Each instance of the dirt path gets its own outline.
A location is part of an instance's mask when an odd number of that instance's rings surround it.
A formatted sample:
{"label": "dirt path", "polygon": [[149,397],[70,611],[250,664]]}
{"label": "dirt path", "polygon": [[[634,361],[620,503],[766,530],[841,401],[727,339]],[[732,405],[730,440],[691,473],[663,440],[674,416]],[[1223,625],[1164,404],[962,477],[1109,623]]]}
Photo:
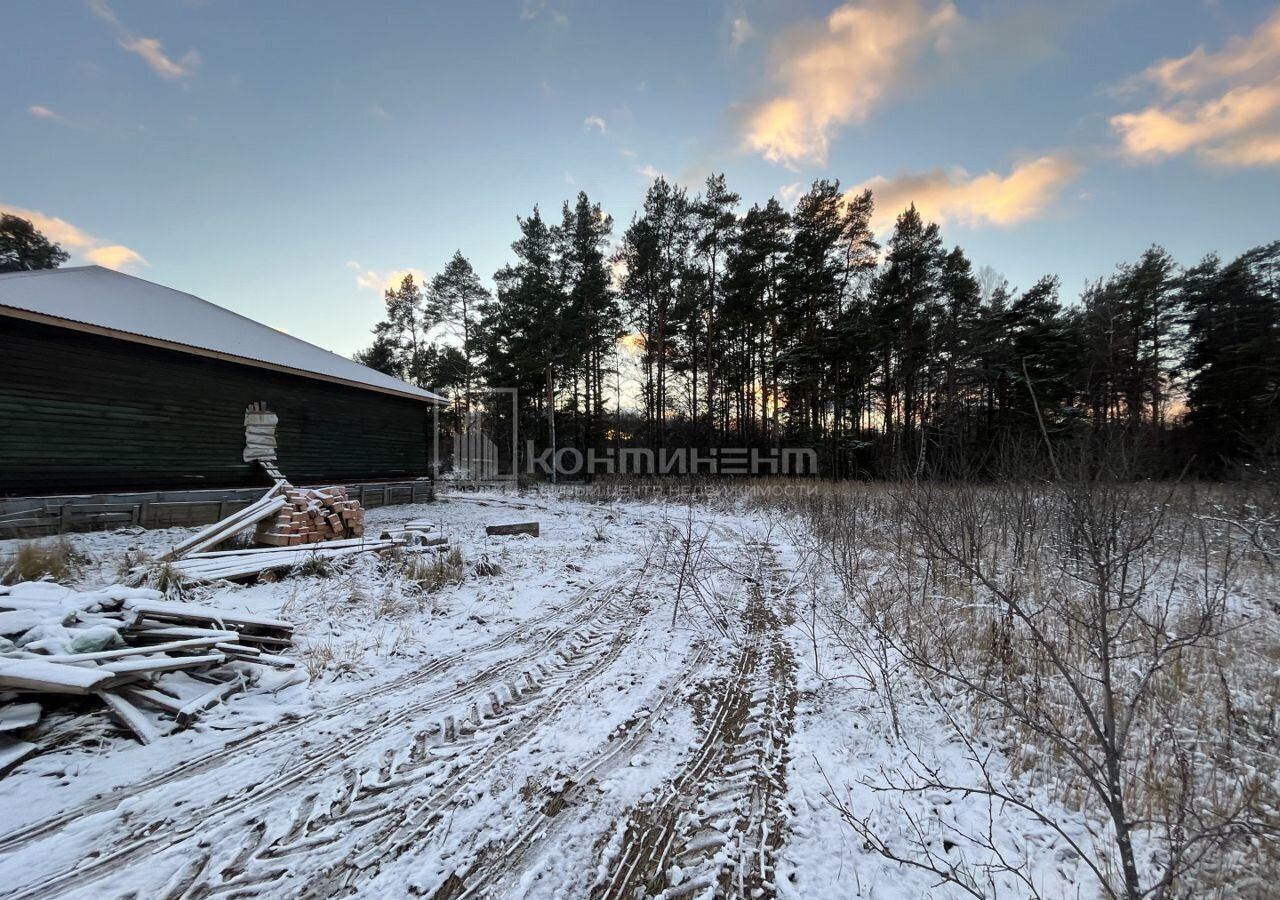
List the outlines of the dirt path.
{"label": "dirt path", "polygon": [[794,658],[782,632],[786,610],[771,548],[758,544],[760,563],[755,570],[747,612],[748,638],[729,674],[708,684],[702,739],[683,769],[668,782],[654,800],[631,810],[621,834],[604,848],[601,868],[606,872],[591,892],[599,900],[634,900],[639,897],[669,898],[703,896],[754,898],[774,896],[773,857],[783,837],[781,801],[786,764],[786,747],[795,713]]}

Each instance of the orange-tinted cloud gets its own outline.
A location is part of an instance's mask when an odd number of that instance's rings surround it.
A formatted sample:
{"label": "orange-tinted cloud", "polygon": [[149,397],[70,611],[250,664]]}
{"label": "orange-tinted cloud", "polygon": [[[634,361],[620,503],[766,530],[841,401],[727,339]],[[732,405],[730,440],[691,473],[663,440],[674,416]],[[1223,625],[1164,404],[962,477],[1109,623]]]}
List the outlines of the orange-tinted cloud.
{"label": "orange-tinted cloud", "polygon": [[413,275],[415,282],[421,287],[426,287],[428,283],[428,277],[425,272],[420,269],[412,267],[395,270],[384,274],[372,269],[363,268],[358,262],[348,261],[345,265],[356,273],[356,283],[358,288],[374,291],[381,295],[388,290],[399,288],[406,275]]}
{"label": "orange-tinted cloud", "polygon": [[1154,89],[1159,95],[1157,101],[1139,110],[1112,116],[1111,124],[1121,138],[1121,152],[1135,161],[1152,161],[1189,152],[1217,164],[1232,166],[1276,165],[1280,159],[1280,9],[1249,35],[1232,39],[1221,52],[1208,53],[1202,45],[1185,56],[1157,62],[1123,86],[1123,90]]}
{"label": "orange-tinted cloud", "polygon": [[38,104],[27,107],[29,114],[38,119],[53,121],[58,120],[62,118],[59,114],[47,107]]}
{"label": "orange-tinted cloud", "polygon": [[92,249],[86,252],[85,256],[88,261],[104,267],[119,271],[138,265],[146,265],[146,262],[141,255],[129,247],[121,245],[104,245]]}
{"label": "orange-tinted cloud", "polygon": [[1008,226],[1034,218],[1042,214],[1065,185],[1076,177],[1082,169],[1076,162],[1063,155],[1048,155],[1018,165],[1006,176],[991,171],[973,177],[962,169],[936,170],[892,178],[876,177],[854,188],[851,194],[870,188],[876,201],[872,226],[878,234],[891,229],[897,216],[913,202],[925,220],[941,223],[953,221],[969,225]]}
{"label": "orange-tinted cloud", "polygon": [[820,29],[794,32],[776,44],[773,75],[780,87],[774,96],[750,110],[746,120],[745,144],[771,161],[792,165],[802,162],[825,163],[831,137],[839,128],[864,121],[921,55],[943,48],[962,20],[951,0],[935,3],[930,0],[868,0],[843,4],[830,14]]}
{"label": "orange-tinted cloud", "polygon": [[123,270],[136,266],[148,265],[147,261],[138,252],[120,244],[110,244],[63,219],[45,214],[41,212],[0,203],[0,213],[7,213],[30,221],[40,232],[72,254],[88,262],[117,270]]}

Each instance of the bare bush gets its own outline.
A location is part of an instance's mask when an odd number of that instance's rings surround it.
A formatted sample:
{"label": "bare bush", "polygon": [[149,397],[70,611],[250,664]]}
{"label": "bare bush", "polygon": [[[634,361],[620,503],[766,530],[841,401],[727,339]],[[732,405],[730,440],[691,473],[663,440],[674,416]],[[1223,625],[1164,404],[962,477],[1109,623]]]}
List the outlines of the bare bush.
{"label": "bare bush", "polygon": [[[1280,870],[1276,746],[1275,621],[1247,588],[1272,563],[1253,535],[1266,532],[1265,517],[1219,525],[1222,496],[1189,489],[1083,479],[1059,485],[909,485],[896,490],[836,488],[798,507],[821,540],[845,593],[829,607],[830,622],[891,708],[895,668],[904,662],[924,687],[982,776],[973,783],[952,784],[922,763],[879,778],[874,788],[905,795],[944,790],[989,796],[994,804],[1019,806],[1050,828],[1094,873],[1107,897],[1266,897]],[[870,847],[905,863],[932,869],[944,880],[981,897],[992,879],[919,852],[889,849],[866,820],[842,810]],[[1027,797],[1026,781],[1047,785],[1060,803],[1085,814],[1094,832],[1087,843]],[[998,864],[1025,877],[1025,861],[1006,860]],[[974,841],[999,855],[993,842],[975,834]]]}

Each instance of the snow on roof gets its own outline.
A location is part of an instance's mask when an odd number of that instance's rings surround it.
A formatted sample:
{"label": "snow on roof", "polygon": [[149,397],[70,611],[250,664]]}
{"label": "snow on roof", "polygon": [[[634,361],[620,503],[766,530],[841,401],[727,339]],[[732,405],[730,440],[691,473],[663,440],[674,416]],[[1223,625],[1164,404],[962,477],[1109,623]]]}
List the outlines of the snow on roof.
{"label": "snow on roof", "polygon": [[6,312],[2,307],[59,320],[67,327],[83,326],[188,352],[223,357],[248,364],[293,371],[298,374],[434,402],[445,402],[441,396],[384,374],[190,294],[98,266],[79,267],[0,274],[0,315]]}

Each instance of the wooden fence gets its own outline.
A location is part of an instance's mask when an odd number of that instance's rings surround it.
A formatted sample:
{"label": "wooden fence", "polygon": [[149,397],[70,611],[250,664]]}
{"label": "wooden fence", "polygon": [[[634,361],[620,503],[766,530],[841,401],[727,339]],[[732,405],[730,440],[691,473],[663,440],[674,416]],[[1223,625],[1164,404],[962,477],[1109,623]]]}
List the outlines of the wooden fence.
{"label": "wooden fence", "polygon": [[[122,494],[75,495],[0,499],[0,538],[31,538],[83,531],[104,530],[127,527],[158,528],[203,525],[220,520],[259,499],[266,488],[247,489],[142,492]],[[385,482],[347,485],[348,494],[366,508],[434,500],[434,485],[428,479],[404,482]]]}

